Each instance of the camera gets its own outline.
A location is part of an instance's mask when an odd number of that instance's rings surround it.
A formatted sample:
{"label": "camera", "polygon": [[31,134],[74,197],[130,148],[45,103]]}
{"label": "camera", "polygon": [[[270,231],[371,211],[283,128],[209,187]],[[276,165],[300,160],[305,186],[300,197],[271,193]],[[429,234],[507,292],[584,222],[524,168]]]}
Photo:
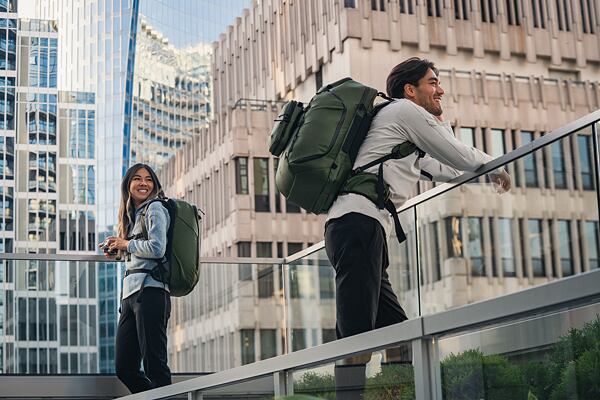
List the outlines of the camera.
{"label": "camera", "polygon": [[104,242],[100,243],[99,247],[103,250],[103,252],[111,256],[113,256],[117,255],[118,251],[116,250],[111,250],[109,249],[107,241],[105,240]]}

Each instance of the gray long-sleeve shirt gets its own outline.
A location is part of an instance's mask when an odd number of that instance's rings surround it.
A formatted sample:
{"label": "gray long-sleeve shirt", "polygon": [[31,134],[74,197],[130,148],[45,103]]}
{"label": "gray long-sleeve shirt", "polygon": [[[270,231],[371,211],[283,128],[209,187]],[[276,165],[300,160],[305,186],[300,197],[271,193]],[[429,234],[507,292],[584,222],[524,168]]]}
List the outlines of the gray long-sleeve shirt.
{"label": "gray long-sleeve shirt", "polygon": [[[428,155],[420,159],[416,153],[399,160],[390,160],[385,162],[383,176],[390,189],[390,198],[397,208],[403,205],[411,195],[423,171],[434,181],[447,182],[460,175],[462,171],[474,171],[494,158],[487,154],[463,143],[454,136],[449,123],[440,121],[422,107],[407,99],[398,99],[381,110],[374,118],[369,131],[359,150],[357,158],[353,168],[357,168],[390,153],[394,146],[407,141],[412,142]],[[338,196],[328,212],[327,220],[338,218],[348,213],[355,212],[372,217],[379,221],[389,234],[391,226],[387,210],[379,210],[375,204],[363,196],[351,193]],[[378,170],[378,165],[366,170],[376,174]]]}
{"label": "gray long-sleeve shirt", "polygon": [[[156,201],[149,205],[145,219],[148,237],[148,240],[140,239],[134,239],[129,241],[125,264],[126,270],[143,269],[153,269],[157,264],[156,260],[164,257],[167,245],[167,233],[170,221],[170,217],[167,209],[160,202]],[[159,287],[169,291],[168,285],[153,279],[150,275],[143,273],[134,273],[125,277],[123,281],[123,287],[122,298],[125,299],[140,290],[143,282],[145,287]],[[140,221],[141,212],[149,200],[140,205],[136,210],[135,217],[135,223],[130,235],[130,237],[142,232]]]}

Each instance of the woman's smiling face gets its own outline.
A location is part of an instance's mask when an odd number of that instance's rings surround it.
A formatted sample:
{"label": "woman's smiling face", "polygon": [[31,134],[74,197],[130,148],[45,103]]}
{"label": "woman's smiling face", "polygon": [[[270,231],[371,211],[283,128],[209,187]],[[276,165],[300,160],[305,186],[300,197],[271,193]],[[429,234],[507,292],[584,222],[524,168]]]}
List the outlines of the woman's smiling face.
{"label": "woman's smiling face", "polygon": [[149,172],[146,168],[139,168],[135,173],[130,183],[129,187],[129,191],[132,199],[136,208],[146,200],[153,193],[154,189],[154,182]]}

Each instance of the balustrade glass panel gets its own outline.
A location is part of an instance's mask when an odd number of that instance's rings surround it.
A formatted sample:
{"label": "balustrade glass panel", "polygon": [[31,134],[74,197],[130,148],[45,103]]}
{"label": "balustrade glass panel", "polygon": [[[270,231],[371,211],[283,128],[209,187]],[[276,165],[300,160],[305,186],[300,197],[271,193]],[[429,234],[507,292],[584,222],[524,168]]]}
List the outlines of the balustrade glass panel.
{"label": "balustrade glass panel", "polygon": [[[492,298],[594,269],[598,264],[598,196],[596,191],[597,167],[594,160],[593,140],[591,127],[587,127],[504,166],[507,171],[513,171],[511,191],[498,195],[489,180],[475,179],[471,182],[454,188],[417,206],[422,309],[424,314],[431,314],[478,301]],[[536,185],[514,185],[518,182],[537,182]],[[531,167],[535,159],[535,168]]]}

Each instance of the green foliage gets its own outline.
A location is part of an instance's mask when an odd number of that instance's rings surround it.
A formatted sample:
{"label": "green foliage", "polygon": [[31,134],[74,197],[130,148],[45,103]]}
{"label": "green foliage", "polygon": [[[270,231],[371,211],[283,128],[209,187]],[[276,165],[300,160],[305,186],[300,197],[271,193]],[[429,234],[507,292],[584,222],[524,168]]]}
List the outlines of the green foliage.
{"label": "green foliage", "polygon": [[512,363],[507,357],[496,355],[484,355],[480,350],[469,350],[457,355],[452,354],[442,361],[442,388],[445,400],[485,399],[568,400],[600,399],[600,315],[595,320],[586,324],[580,329],[572,329],[553,345],[545,360],[522,363]]}
{"label": "green foliage", "polygon": [[365,400],[410,400],[415,399],[414,372],[412,365],[391,364],[387,365],[383,364],[380,372],[371,378],[367,379],[367,383],[364,396]]}
{"label": "green foliage", "polygon": [[[383,364],[380,372],[374,376],[367,379],[364,397],[365,400],[411,400],[415,399],[414,377],[412,365]],[[320,399],[335,400],[335,389],[334,376],[327,374],[320,374],[312,372],[306,372],[300,380],[295,383],[294,388],[294,393],[305,394],[315,396]]]}
{"label": "green foliage", "polygon": [[308,394],[316,396],[321,399],[335,400],[335,386],[334,377],[329,374],[320,374],[310,371],[304,374],[301,379],[294,384],[294,393],[303,394]]}
{"label": "green foliage", "polygon": [[458,355],[450,355],[441,363],[442,375],[442,389],[445,400],[460,400],[483,399],[490,400],[513,399],[527,399],[528,389],[518,367],[512,364],[504,357],[496,355],[484,355],[480,350],[469,350]]}
{"label": "green foliage", "polygon": [[[441,362],[442,378],[442,390],[445,400],[577,400],[600,399],[600,316],[586,324],[580,329],[572,329],[554,344],[544,359],[517,363],[504,356],[498,355],[485,355],[479,350],[469,350],[456,355],[452,354]],[[368,400],[411,400],[415,398],[413,369],[412,365],[384,364],[380,373],[367,380],[364,398]],[[294,385],[295,393],[302,397],[293,396],[290,400],[326,399],[335,400],[335,389],[334,376],[308,372]]]}

